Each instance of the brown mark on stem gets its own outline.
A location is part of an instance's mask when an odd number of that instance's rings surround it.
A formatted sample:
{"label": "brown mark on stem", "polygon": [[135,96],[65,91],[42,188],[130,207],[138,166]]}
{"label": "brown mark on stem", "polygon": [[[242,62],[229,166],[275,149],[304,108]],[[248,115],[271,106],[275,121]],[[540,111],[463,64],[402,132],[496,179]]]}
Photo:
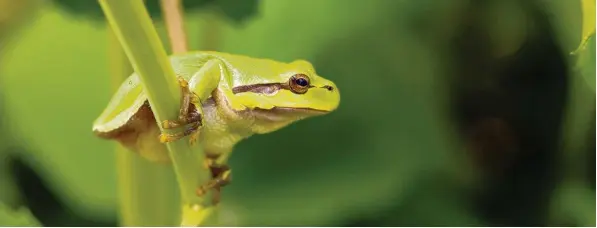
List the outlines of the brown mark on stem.
{"label": "brown mark on stem", "polygon": [[173,53],[184,53],[188,51],[187,39],[184,27],[184,19],[182,7],[181,0],[161,0],[161,5],[164,16],[172,50]]}

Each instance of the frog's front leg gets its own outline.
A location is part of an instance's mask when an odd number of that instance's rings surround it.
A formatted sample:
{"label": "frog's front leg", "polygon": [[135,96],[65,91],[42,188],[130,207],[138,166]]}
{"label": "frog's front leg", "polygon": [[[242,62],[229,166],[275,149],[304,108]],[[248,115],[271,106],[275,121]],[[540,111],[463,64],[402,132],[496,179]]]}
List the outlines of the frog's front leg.
{"label": "frog's front leg", "polygon": [[[178,128],[184,126],[188,126],[184,131],[170,134],[166,133],[160,134],[160,142],[165,143],[175,141],[190,135],[189,143],[193,144],[197,141],[202,123],[202,114],[203,112],[201,102],[209,97],[212,91],[216,89],[221,78],[220,69],[220,65],[218,60],[210,60],[199,69],[188,81],[181,77],[178,78],[181,90],[181,105],[179,111],[179,115],[177,120],[166,120],[161,123],[163,128],[166,129]],[[191,104],[195,108],[191,110]]]}
{"label": "frog's front leg", "polygon": [[[184,131],[170,134],[164,133],[160,134],[160,140],[162,143],[171,142],[179,139],[189,135],[197,135],[199,128],[202,124],[202,117],[200,109],[197,105],[199,99],[197,95],[190,91],[188,83],[184,78],[180,77],[179,76],[178,80],[181,90],[181,105],[179,111],[178,120],[164,120],[162,123],[162,127],[165,129],[169,129],[178,128],[184,126],[188,126]],[[197,138],[196,136],[191,138],[190,142],[193,143]],[[195,108],[191,109],[191,104],[195,104]]]}
{"label": "frog's front leg", "polygon": [[176,128],[188,124],[197,122],[201,122],[201,114],[197,111],[190,109],[190,104],[195,103],[199,103],[198,100],[199,100],[198,96],[190,91],[188,83],[184,78],[178,76],[178,80],[181,90],[181,106],[179,110],[178,120],[164,120],[162,123],[163,128],[168,129]]}

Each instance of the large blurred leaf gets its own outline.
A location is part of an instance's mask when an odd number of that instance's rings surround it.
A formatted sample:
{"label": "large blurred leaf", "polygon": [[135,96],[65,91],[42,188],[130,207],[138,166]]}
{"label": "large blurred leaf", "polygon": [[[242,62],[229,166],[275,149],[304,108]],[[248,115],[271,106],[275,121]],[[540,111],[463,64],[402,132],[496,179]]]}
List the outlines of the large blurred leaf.
{"label": "large blurred leaf", "polygon": [[582,39],[580,42],[579,48],[574,52],[578,57],[577,61],[577,66],[581,72],[580,72],[594,92],[596,88],[595,81],[595,11],[595,0],[581,0],[582,14]]}
{"label": "large blurred leaf", "polygon": [[21,196],[17,187],[15,181],[13,174],[10,169],[10,163],[9,156],[7,148],[2,145],[6,142],[0,141],[0,202],[9,206],[15,206],[21,204]]}
{"label": "large blurred leaf", "polygon": [[[235,181],[224,189],[222,219],[228,225],[330,225],[352,214],[373,215],[384,208],[402,203],[404,192],[415,187],[413,180],[423,176],[450,177],[455,158],[454,146],[444,119],[445,111],[441,105],[445,95],[440,86],[443,66],[438,61],[442,52],[426,45],[419,38],[410,35],[408,18],[414,15],[421,17],[447,6],[436,1],[355,1],[348,4],[343,0],[278,1],[272,0],[260,4],[261,16],[243,28],[224,24],[221,50],[258,57],[266,57],[284,61],[302,58],[313,61],[320,74],[337,82],[343,99],[339,110],[329,115],[308,120],[272,134],[256,136],[240,144],[231,159]],[[7,54],[0,69],[2,92],[7,94],[7,113],[18,142],[34,152],[33,161],[51,186],[72,209],[89,217],[104,218],[115,212],[116,203],[113,142],[99,140],[90,133],[90,126],[111,97],[107,69],[105,28],[94,26],[91,22],[73,20],[51,7],[45,9]],[[198,14],[190,14],[187,27],[200,30],[189,32],[191,41],[202,35]],[[446,14],[455,14],[456,6]],[[441,17],[433,22],[443,23]],[[435,28],[451,28],[443,25]]]}
{"label": "large blurred leaf", "polygon": [[52,190],[60,192],[59,196],[71,207],[77,208],[76,212],[107,216],[113,213],[116,203],[113,145],[97,139],[90,132],[90,125],[102,107],[89,105],[107,102],[110,90],[106,66],[106,35],[103,30],[84,21],[68,19],[50,8],[46,8],[40,12],[35,22],[25,29],[17,41],[5,50],[0,70],[2,91],[6,101],[5,112],[9,129],[13,131],[11,139],[33,152],[32,156],[25,156],[49,184]]}
{"label": "large blurred leaf", "polygon": [[[11,157],[11,141],[9,138],[10,133],[7,129],[6,124],[8,120],[4,117],[0,117],[0,204],[4,204],[10,206],[15,206],[19,204],[21,199],[14,178],[13,174],[10,169]],[[4,97],[0,93],[0,110],[4,110]]]}
{"label": "large blurred leaf", "polygon": [[563,128],[563,146],[560,159],[564,176],[556,188],[552,197],[551,207],[552,219],[560,224],[573,224],[581,226],[595,226],[595,210],[594,187],[589,187],[587,183],[582,182],[586,168],[583,164],[586,157],[587,134],[594,123],[595,111],[595,0],[578,0],[574,1],[544,1],[546,7],[550,13],[552,23],[564,54],[570,54],[571,71],[569,96],[566,113],[567,116]]}
{"label": "large blurred leaf", "polygon": [[590,37],[594,35],[596,30],[595,25],[595,14],[596,16],[595,10],[596,4],[595,0],[579,0],[581,1],[582,13],[582,39],[581,43],[588,40],[589,38]]}
{"label": "large blurred leaf", "polygon": [[[241,30],[226,29],[225,51],[289,61],[300,57],[313,61],[320,74],[336,81],[342,95],[342,102],[339,110],[331,115],[306,121],[270,135],[257,136],[239,145],[231,159],[236,181],[224,192],[225,204],[236,211],[235,218],[243,225],[328,225],[353,214],[372,215],[390,205],[402,203],[403,192],[413,187],[413,180],[425,175],[450,175],[446,168],[455,158],[442,118],[445,110],[441,109],[442,91],[437,89],[442,66],[438,65],[439,50],[433,50],[409,34],[408,16],[433,13],[446,4],[438,4],[434,1],[357,1],[346,4],[342,1],[266,1],[262,9],[263,17]],[[290,12],[309,12],[308,18],[286,16]],[[297,145],[296,140],[306,142]],[[451,2],[458,6],[458,1]],[[342,11],[337,10],[342,4]],[[358,14],[358,20],[353,19]]]}
{"label": "large blurred leaf", "polygon": [[[216,8],[229,18],[236,22],[240,22],[252,16],[257,13],[256,11],[259,0],[245,0],[241,1],[229,0],[182,0],[182,4],[186,11],[208,7],[214,7]],[[105,19],[102,11],[98,4],[97,0],[53,0],[56,4],[71,13],[79,16],[83,16],[87,18],[104,22]],[[152,18],[161,18],[160,0],[146,0],[146,6]]]}
{"label": "large blurred leaf", "polygon": [[492,1],[484,1],[485,6],[481,8],[485,11],[480,12],[483,26],[485,26],[488,33],[488,38],[492,54],[497,57],[503,57],[515,54],[521,48],[528,37],[531,30],[529,17],[522,7],[522,1],[514,0],[494,0]]}
{"label": "large blurred leaf", "polygon": [[592,35],[586,38],[583,42],[580,48],[574,53],[577,57],[576,61],[576,69],[580,72],[578,72],[586,81],[586,82],[593,91],[594,92],[596,91],[595,70],[595,65],[596,61],[595,54],[596,49],[595,42],[595,32]]}
{"label": "large blurred leaf", "polygon": [[[0,50],[2,50],[4,45],[6,45],[11,37],[11,35],[14,35],[20,26],[25,21],[31,18],[31,14],[35,11],[40,4],[40,0],[24,0],[20,1],[4,0],[0,0]],[[2,54],[0,51],[0,55]]]}
{"label": "large blurred leaf", "polygon": [[595,226],[596,222],[595,207],[595,191],[584,183],[574,182],[566,182],[559,187],[555,193],[554,201],[552,206],[555,211],[554,220],[564,224],[574,224],[578,226],[584,226],[588,227]]}
{"label": "large blurred leaf", "polygon": [[595,48],[595,41],[594,37],[595,31],[595,0],[556,1],[543,0],[542,2],[549,13],[552,24],[555,30],[555,36],[559,38],[561,49],[566,53],[572,53],[570,56],[575,58],[570,58],[578,73],[578,75],[583,77],[587,82],[591,88],[595,91],[595,68],[594,64]]}
{"label": "large blurred leaf", "polygon": [[17,227],[37,227],[42,226],[35,218],[27,208],[20,208],[17,210],[13,210],[4,204],[0,203],[0,226]]}

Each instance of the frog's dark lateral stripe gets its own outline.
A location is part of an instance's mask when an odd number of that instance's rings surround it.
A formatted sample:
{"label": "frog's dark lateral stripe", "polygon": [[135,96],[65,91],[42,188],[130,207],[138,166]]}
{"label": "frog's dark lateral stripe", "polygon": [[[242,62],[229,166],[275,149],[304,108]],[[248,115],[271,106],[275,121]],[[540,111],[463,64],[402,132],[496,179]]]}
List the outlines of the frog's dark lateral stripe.
{"label": "frog's dark lateral stripe", "polygon": [[[264,94],[272,94],[282,89],[292,91],[288,83],[266,83],[262,84],[257,84],[249,85],[237,86],[232,89],[233,94],[248,92]],[[334,89],[330,86],[325,85],[327,86],[320,87],[326,89],[330,91]],[[314,88],[314,86],[310,85],[309,84],[308,88]]]}
{"label": "frog's dark lateral stripe", "polygon": [[248,92],[266,94],[272,94],[280,90],[281,89],[290,90],[290,86],[286,83],[266,83],[262,84],[258,84],[248,85],[237,86],[232,89],[233,94]]}

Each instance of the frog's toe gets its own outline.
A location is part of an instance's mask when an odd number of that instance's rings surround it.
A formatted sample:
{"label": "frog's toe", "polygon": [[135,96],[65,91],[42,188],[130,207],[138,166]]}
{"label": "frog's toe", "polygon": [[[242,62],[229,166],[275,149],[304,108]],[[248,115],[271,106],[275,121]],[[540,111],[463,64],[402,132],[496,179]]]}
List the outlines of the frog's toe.
{"label": "frog's toe", "polygon": [[170,129],[180,127],[181,125],[179,121],[168,120],[164,120],[163,122],[162,120],[162,128],[166,129]]}
{"label": "frog's toe", "polygon": [[198,128],[196,131],[190,134],[189,139],[189,144],[192,146],[196,144],[198,140],[199,136],[199,132],[200,132]]}
{"label": "frog's toe", "polygon": [[186,129],[184,131],[175,133],[164,133],[160,134],[159,138],[160,142],[165,143],[172,142],[180,139],[187,136],[191,135],[191,140],[192,140],[198,136],[194,136],[192,135],[198,134],[199,128],[201,126],[200,122],[194,122],[193,124]]}
{"label": "frog's toe", "polygon": [[188,81],[182,77],[178,77],[177,80],[178,78],[178,82],[180,86],[181,87],[185,88],[188,87]]}
{"label": "frog's toe", "polygon": [[166,143],[171,142],[177,140],[177,137],[173,135],[162,133],[159,137],[159,141],[162,143]]}

